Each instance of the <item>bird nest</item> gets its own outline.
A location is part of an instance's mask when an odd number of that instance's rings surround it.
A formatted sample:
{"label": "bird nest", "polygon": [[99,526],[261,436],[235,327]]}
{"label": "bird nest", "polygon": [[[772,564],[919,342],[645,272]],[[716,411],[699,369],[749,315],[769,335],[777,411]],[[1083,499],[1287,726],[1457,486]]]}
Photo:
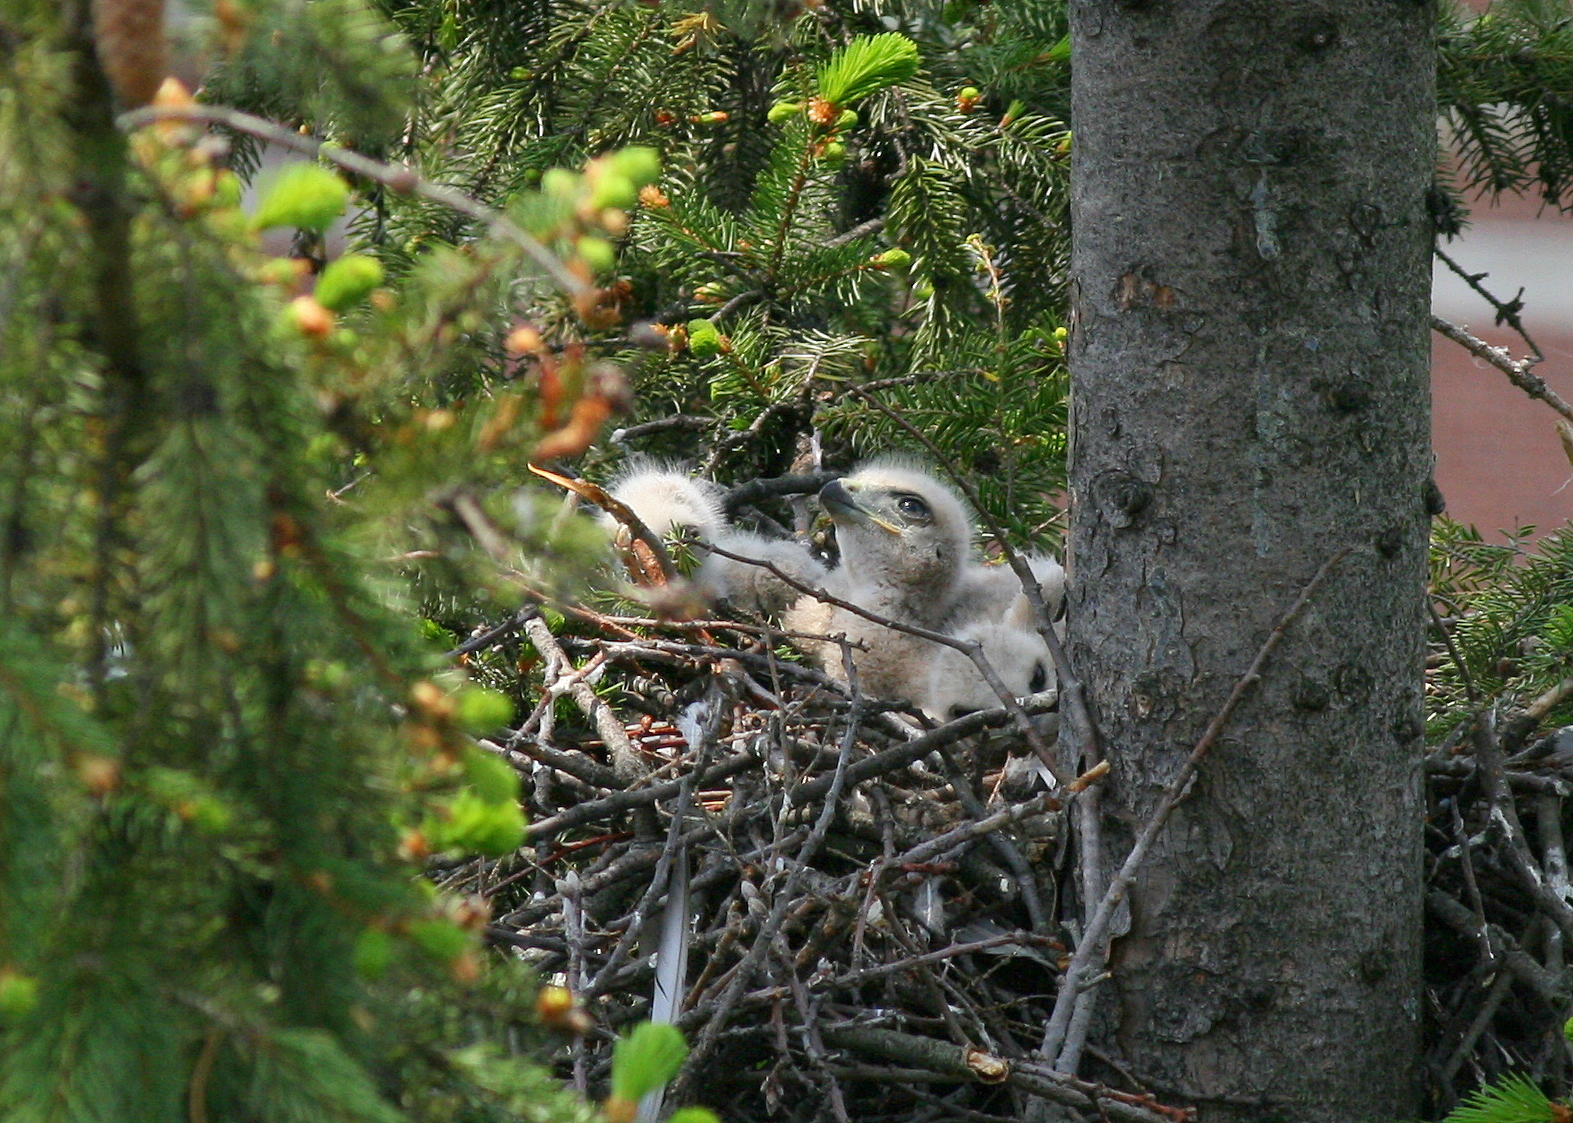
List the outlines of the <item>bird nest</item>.
{"label": "bird nest", "polygon": [[[1150,1094],[1116,1057],[1089,1045],[1081,1077],[1057,1073],[1036,1054],[1082,913],[1064,793],[1045,791],[1006,710],[983,711],[936,727],[908,706],[871,699],[784,654],[779,631],[720,619],[683,624],[574,610],[558,636],[533,611],[479,638],[526,671],[540,704],[518,728],[488,744],[522,773],[530,822],[526,847],[507,860],[463,863],[437,873],[447,887],[490,899],[490,940],[579,996],[587,1029],[560,1058],[566,1076],[591,1093],[605,1082],[615,1035],[651,1015],[675,1019],[694,1049],[672,1099],[709,1104],[727,1119],[1019,1119],[1029,1096],[1050,1100],[1065,1117],[1153,1122],[1191,1118],[1188,1104]],[[1439,1116],[1480,1083],[1516,1071],[1563,1089],[1568,1078],[1566,949],[1573,931],[1562,815],[1573,781],[1573,735],[1533,736],[1555,699],[1465,726],[1428,755],[1425,1074],[1430,1107]]]}
{"label": "bird nest", "polygon": [[[540,706],[512,733],[489,744],[522,772],[530,822],[526,849],[502,861],[467,863],[439,874],[446,887],[491,899],[490,938],[576,993],[592,1024],[565,1061],[576,1081],[593,1090],[606,1075],[613,1037],[659,1007],[658,964],[687,956],[672,1004],[693,1051],[675,1100],[705,1102],[727,1118],[910,1118],[926,1109],[980,1119],[1010,1116],[1024,1092],[1133,1122],[1180,1118],[1134,1090],[1086,1082],[1030,1060],[1067,956],[1058,920],[1061,882],[1070,877],[1065,807],[1042,787],[1003,708],[934,726],[905,705],[864,698],[809,666],[781,657],[770,629],[716,620],[672,625],[584,613],[602,634],[553,635],[538,616],[496,641],[538,661]],[[662,940],[676,899],[685,952]],[[630,781],[618,762],[631,747],[645,773]]]}

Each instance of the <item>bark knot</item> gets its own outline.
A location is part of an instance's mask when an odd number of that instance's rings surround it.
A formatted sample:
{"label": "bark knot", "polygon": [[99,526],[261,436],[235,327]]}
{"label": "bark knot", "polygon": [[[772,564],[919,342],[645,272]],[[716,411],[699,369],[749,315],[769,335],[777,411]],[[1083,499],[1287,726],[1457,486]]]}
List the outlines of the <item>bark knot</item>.
{"label": "bark knot", "polygon": [[1130,270],[1119,278],[1115,298],[1120,311],[1125,312],[1139,305],[1147,305],[1162,311],[1170,310],[1175,302],[1175,292],[1170,286],[1152,281],[1139,270]]}
{"label": "bark knot", "polygon": [[1150,504],[1154,496],[1153,486],[1131,473],[1120,469],[1115,469],[1101,474],[1093,483],[1093,494],[1096,505],[1112,526],[1118,529],[1130,527],[1136,519]]}

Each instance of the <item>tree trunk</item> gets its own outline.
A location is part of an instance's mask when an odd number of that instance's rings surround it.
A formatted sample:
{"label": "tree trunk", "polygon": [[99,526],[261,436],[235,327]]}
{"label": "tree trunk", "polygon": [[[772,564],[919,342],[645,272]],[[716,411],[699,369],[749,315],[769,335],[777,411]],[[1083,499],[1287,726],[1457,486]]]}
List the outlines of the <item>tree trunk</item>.
{"label": "tree trunk", "polygon": [[1080,671],[1113,768],[1105,804],[1104,843],[1116,861],[1276,622],[1324,561],[1346,544],[1354,547],[1298,620],[1221,738],[1131,889],[1129,930],[1113,941],[1111,1045],[1143,1082],[1199,1106],[1201,1120],[1350,1121],[1411,1116],[1417,1105],[1421,911],[1423,591],[1430,464],[1428,377],[1429,229],[1425,197],[1435,163],[1433,9],[1413,0],[1350,0],[1318,6],[1249,0],[1073,0],[1073,252],[1070,656]]}

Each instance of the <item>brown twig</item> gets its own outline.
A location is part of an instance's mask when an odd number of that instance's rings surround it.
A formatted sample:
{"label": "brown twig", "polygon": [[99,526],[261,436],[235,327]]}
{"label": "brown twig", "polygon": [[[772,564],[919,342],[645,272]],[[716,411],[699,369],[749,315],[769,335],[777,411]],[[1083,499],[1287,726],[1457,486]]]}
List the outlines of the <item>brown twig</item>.
{"label": "brown twig", "polygon": [[1492,306],[1498,325],[1506,324],[1521,337],[1529,348],[1535,364],[1544,361],[1544,354],[1525,328],[1522,318],[1524,288],[1520,288],[1517,295],[1511,301],[1502,301],[1479,283],[1490,274],[1486,272],[1470,274],[1439,246],[1433,246],[1433,252],[1449,269]]}
{"label": "brown twig", "polygon": [[[560,683],[584,715],[591,720],[611,753],[614,769],[626,787],[646,775],[648,771],[629,738],[620,720],[580,676],[569,674],[572,664],[557,642],[544,618],[533,612],[523,623],[525,633],[542,658],[559,668]],[[547,684],[548,692],[559,689],[559,684]]]}
{"label": "brown twig", "polygon": [[865,1056],[910,1065],[916,1068],[975,1081],[1004,1082],[1077,1109],[1103,1111],[1107,1118],[1125,1123],[1171,1123],[1186,1117],[1180,1110],[1160,1108],[1154,1100],[1150,1102],[1030,1064],[1009,1061],[946,1042],[871,1026],[841,1025],[824,1029],[826,1042]]}
{"label": "brown twig", "polygon": [[1505,349],[1496,347],[1444,319],[1433,315],[1430,322],[1433,329],[1505,374],[1512,383],[1531,397],[1543,401],[1569,421],[1573,421],[1573,407],[1532,371],[1532,363],[1513,359]]}
{"label": "brown twig", "polygon": [[662,581],[670,584],[678,575],[677,570],[660,536],[647,526],[633,510],[597,485],[586,480],[568,477],[531,463],[528,467],[530,472],[562,487],[602,508],[628,530],[631,536],[647,548],[659,568]]}
{"label": "brown twig", "polygon": [[[847,770],[847,782],[853,784],[907,767],[937,749],[978,733],[984,729],[1005,725],[1010,717],[1003,709],[977,712],[952,721],[899,746],[884,750],[853,763]],[[798,785],[787,794],[789,803],[800,806],[825,795],[831,785],[828,778],[820,777]]]}
{"label": "brown twig", "polygon": [[905,971],[919,965],[937,963],[963,955],[973,954],[1008,945],[1060,948],[1059,942],[1039,934],[1024,932],[1011,932],[984,939],[950,946],[931,952],[845,973],[832,980],[832,985],[839,988],[859,984],[878,977]]}
{"label": "brown twig", "polygon": [[1566,940],[1573,940],[1573,905],[1551,886],[1530,850],[1506,779],[1502,748],[1497,737],[1494,710],[1488,709],[1476,716],[1472,736],[1474,754],[1490,809],[1490,821],[1505,839],[1503,854],[1522,887],[1536,899],[1544,913],[1554,921]]}
{"label": "brown twig", "polygon": [[718,999],[708,1021],[697,1038],[673,1087],[673,1099],[682,1100],[682,1089],[714,1046],[742,992],[795,902],[796,891],[805,876],[835,817],[840,796],[847,779],[849,761],[861,722],[862,713],[854,693],[854,708],[848,719],[837,762],[823,807],[812,829],[797,853],[793,869],[779,893],[766,921],[761,926],[752,945],[735,971],[732,981]]}
{"label": "brown twig", "polygon": [[696,753],[694,768],[685,772],[679,781],[679,788],[665,842],[660,850],[655,869],[648,886],[630,915],[623,931],[604,965],[583,989],[583,998],[590,999],[607,992],[617,971],[626,961],[628,955],[643,931],[651,911],[660,899],[669,893],[673,863],[687,861],[683,838],[684,815],[690,807],[697,773],[704,769],[718,733],[722,708],[717,704],[712,711],[712,718],[701,731],[700,744],[692,747]]}
{"label": "brown twig", "polygon": [[923,863],[940,859],[946,853],[997,830],[1037,815],[1061,809],[1061,800],[1045,793],[1019,804],[1014,804],[985,817],[972,820],[942,834],[933,837],[892,858],[891,863],[896,866]]}
{"label": "brown twig", "polygon": [[[605,818],[617,813],[647,807],[679,793],[682,780],[671,780],[644,787],[616,792],[593,801],[577,804],[553,816],[531,822],[526,829],[525,839],[532,841],[553,836],[573,827]],[[758,761],[745,753],[714,764],[701,775],[698,782],[701,786],[710,785],[757,766]]]}

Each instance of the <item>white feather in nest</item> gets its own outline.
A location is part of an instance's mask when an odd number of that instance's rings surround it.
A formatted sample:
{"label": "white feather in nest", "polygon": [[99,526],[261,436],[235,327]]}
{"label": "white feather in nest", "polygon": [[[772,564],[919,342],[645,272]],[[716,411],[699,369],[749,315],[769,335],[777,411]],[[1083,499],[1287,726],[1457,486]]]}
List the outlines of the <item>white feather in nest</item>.
{"label": "white feather in nest", "polygon": [[[676,1024],[684,994],[693,926],[690,911],[688,854],[680,838],[680,824],[674,824],[674,835],[678,836],[668,874],[668,887],[658,916],[652,918],[659,937],[655,960],[655,976],[649,1021],[659,1024]],[[689,746],[701,744],[702,732],[719,700],[708,693],[704,698],[690,704],[676,718],[674,723]],[[660,1116],[665,1089],[656,1089],[641,1099],[636,1123],[655,1123]]]}

